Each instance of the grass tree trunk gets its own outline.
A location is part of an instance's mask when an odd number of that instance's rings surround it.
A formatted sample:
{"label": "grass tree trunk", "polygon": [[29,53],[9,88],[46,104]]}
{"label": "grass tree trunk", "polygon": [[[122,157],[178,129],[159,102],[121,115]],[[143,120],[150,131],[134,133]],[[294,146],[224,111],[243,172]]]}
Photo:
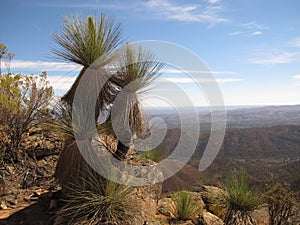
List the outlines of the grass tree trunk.
{"label": "grass tree trunk", "polygon": [[256,225],[255,221],[253,220],[251,216],[248,212],[243,212],[238,210],[234,210],[230,209],[232,210],[227,211],[225,218],[225,222],[224,220],[225,225]]}

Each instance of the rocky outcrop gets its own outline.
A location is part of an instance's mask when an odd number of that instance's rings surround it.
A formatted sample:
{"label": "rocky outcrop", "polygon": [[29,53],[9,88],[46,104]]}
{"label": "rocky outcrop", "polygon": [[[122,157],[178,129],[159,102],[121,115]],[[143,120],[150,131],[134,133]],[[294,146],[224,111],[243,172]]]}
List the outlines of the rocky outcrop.
{"label": "rocky outcrop", "polygon": [[194,201],[194,204],[197,204],[201,210],[200,214],[194,219],[193,220],[181,221],[176,221],[175,215],[172,214],[172,210],[169,210],[174,206],[174,202],[171,197],[165,197],[159,200],[158,203],[157,214],[156,218],[160,220],[162,225],[163,224],[170,224],[191,225],[224,225],[223,221],[220,218],[213,214],[205,210],[205,204],[202,198],[202,193],[196,192],[188,192],[192,197]]}
{"label": "rocky outcrop", "polygon": [[[150,220],[155,217],[157,211],[158,205],[158,201],[160,197],[162,190],[162,185],[161,181],[163,180],[163,176],[162,172],[155,167],[156,163],[151,160],[131,158],[127,163],[132,166],[138,166],[131,171],[135,178],[138,178],[142,180],[141,182],[147,184],[145,185],[136,187],[136,196],[137,200],[141,207],[142,217],[145,222]],[[125,180],[131,179],[129,175]]]}

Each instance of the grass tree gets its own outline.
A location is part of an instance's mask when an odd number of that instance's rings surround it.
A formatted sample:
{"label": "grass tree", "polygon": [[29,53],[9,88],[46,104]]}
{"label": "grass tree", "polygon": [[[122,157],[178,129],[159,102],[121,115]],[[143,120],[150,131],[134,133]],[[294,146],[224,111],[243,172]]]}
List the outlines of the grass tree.
{"label": "grass tree", "polygon": [[[72,106],[76,90],[83,77],[90,74],[86,73],[89,67],[98,59],[102,56],[111,52],[121,43],[122,37],[122,32],[119,24],[115,24],[113,20],[109,18],[103,14],[98,18],[96,19],[91,16],[85,17],[78,15],[65,18],[61,33],[55,33],[53,37],[58,47],[51,49],[58,59],[68,62],[77,64],[83,66],[78,76],[72,86],[62,98],[62,105],[58,109],[58,121],[53,124],[55,128],[61,131],[66,136],[64,148],[59,159],[56,170],[56,176],[62,184],[67,184],[78,176],[78,172],[83,170],[86,171],[88,166],[81,154],[76,143],[72,118]],[[112,84],[108,82],[98,95],[97,105],[95,107],[95,123],[97,120],[101,109],[110,104],[109,94],[115,87],[111,85]]]}
{"label": "grass tree", "polygon": [[193,198],[192,194],[186,191],[181,191],[173,194],[172,197],[173,203],[168,210],[173,215],[177,221],[183,221],[195,219],[202,210],[202,209],[198,202]]}
{"label": "grass tree", "polygon": [[224,190],[216,199],[218,204],[226,208],[225,218],[224,221],[226,225],[252,225],[256,223],[252,218],[250,213],[261,205],[261,198],[257,191],[249,187],[248,181],[246,176],[244,172],[240,173],[236,172],[232,172],[228,178],[227,178]]}
{"label": "grass tree", "polygon": [[[87,69],[100,57],[110,53],[122,42],[122,31],[119,24],[115,24],[115,22],[104,14],[102,14],[98,19],[96,19],[89,15],[86,20],[83,16],[76,15],[72,17],[67,17],[65,18],[61,33],[55,33],[53,37],[58,46],[52,50],[58,59],[77,64],[83,66],[77,78],[71,87],[62,98],[62,100],[71,106],[72,105],[75,93],[78,86]],[[109,94],[110,90],[115,88],[107,85],[106,88],[103,88],[101,93],[99,93],[99,98],[102,98],[102,101],[99,101],[97,107],[98,109],[104,106],[106,102],[105,101],[109,102]],[[97,120],[99,114],[96,112],[95,119]]]}
{"label": "grass tree", "polygon": [[[145,128],[144,127],[141,106],[139,99],[139,95],[144,91],[158,73],[162,66],[151,53],[140,48],[136,48],[131,44],[127,44],[122,48],[115,52],[112,58],[111,54],[122,42],[120,25],[115,25],[114,21],[102,14],[97,20],[88,15],[87,19],[81,16],[76,16],[65,19],[62,33],[54,34],[54,39],[58,46],[52,51],[57,57],[65,61],[78,64],[82,66],[80,73],[72,86],[62,98],[63,109],[64,113],[57,114],[63,122],[58,122],[54,125],[67,134],[65,145],[57,165],[56,175],[63,184],[67,183],[72,179],[76,179],[79,171],[85,171],[87,166],[85,161],[78,149],[73,130],[74,130],[74,120],[72,110],[79,110],[83,118],[79,118],[85,132],[89,132],[84,128],[96,127],[86,125],[84,118],[84,111],[86,110],[84,105],[85,99],[89,98],[89,94],[96,95],[96,104],[93,109],[95,111],[93,123],[103,131],[103,126],[109,134],[115,135],[111,126],[113,123],[118,127],[122,127],[122,132],[117,135],[118,140],[117,149],[114,155],[119,159],[124,159],[128,151],[133,135],[139,137],[143,136]],[[75,105],[74,97],[81,82],[86,81],[87,79],[86,92],[82,92],[84,98],[79,101],[79,105]],[[102,87],[99,93],[92,93],[98,84],[94,82],[95,78],[103,76],[105,81],[101,85]],[[98,120],[101,112],[109,115],[104,125],[98,126]],[[121,96],[122,100],[119,105],[114,103],[118,95]],[[97,67],[97,73],[90,72]],[[115,116],[111,115],[111,111],[116,112]],[[64,119],[60,115],[66,116]],[[123,122],[127,120],[127,124]]]}
{"label": "grass tree", "polygon": [[145,126],[141,106],[140,96],[147,91],[151,83],[157,76],[163,66],[150,51],[144,50],[140,47],[136,47],[128,42],[122,50],[120,57],[117,63],[117,74],[115,78],[119,80],[121,90],[119,93],[119,97],[120,101],[113,105],[113,109],[115,113],[113,116],[113,124],[116,124],[119,131],[119,139],[116,152],[115,157],[119,159],[125,159],[128,152],[132,137],[135,136],[141,138],[145,136],[147,132],[147,127]]}

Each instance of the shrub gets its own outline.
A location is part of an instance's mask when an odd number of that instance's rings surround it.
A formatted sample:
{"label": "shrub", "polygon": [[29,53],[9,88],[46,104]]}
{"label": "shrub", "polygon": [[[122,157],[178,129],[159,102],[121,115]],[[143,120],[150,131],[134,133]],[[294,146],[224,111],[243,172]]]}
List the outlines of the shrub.
{"label": "shrub", "polygon": [[277,184],[273,186],[267,188],[270,189],[266,192],[265,197],[266,201],[268,204],[268,210],[270,222],[270,225],[282,225],[291,224],[293,223],[289,223],[289,219],[293,217],[295,213],[296,200],[293,195],[290,191],[290,188],[286,185],[281,184]]}
{"label": "shrub", "polygon": [[172,199],[174,203],[169,209],[171,214],[178,220],[184,220],[182,221],[193,219],[199,214],[201,210],[201,206],[196,203],[196,201],[189,192],[185,191],[182,191],[175,193],[172,195]]}
{"label": "shrub", "polygon": [[159,162],[168,156],[168,150],[163,147],[158,147],[152,150],[148,150],[141,153],[140,154],[141,157],[151,160],[158,163]]}
{"label": "shrub", "polygon": [[2,154],[5,160],[18,161],[22,156],[18,150],[19,146],[25,135],[30,129],[39,125],[43,122],[44,117],[48,114],[48,107],[53,95],[53,90],[47,79],[46,71],[39,76],[32,75],[28,76],[19,74],[6,74],[0,75],[0,126]]}
{"label": "shrub", "polygon": [[[134,188],[116,183],[93,174],[91,174],[90,180],[80,181],[80,185],[74,184],[69,189],[66,202],[67,203],[58,213],[68,219],[69,224],[87,224],[91,225],[96,224],[122,224],[127,225],[142,222],[138,221],[141,219],[140,208],[138,203],[134,198]],[[82,182],[86,182],[86,188],[82,187]]]}

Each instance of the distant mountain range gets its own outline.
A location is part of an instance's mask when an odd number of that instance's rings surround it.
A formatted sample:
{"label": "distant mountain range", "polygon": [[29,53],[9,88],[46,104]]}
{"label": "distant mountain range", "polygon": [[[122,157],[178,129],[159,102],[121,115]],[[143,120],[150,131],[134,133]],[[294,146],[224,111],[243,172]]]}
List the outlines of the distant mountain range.
{"label": "distant mountain range", "polygon": [[[299,104],[294,106],[271,106],[229,110],[227,117],[227,129],[222,146],[217,157],[209,168],[201,173],[197,171],[198,165],[208,141],[209,135],[209,126],[207,126],[205,132],[201,132],[195,152],[188,166],[184,167],[181,172],[176,175],[165,182],[164,186],[166,190],[171,190],[176,187],[175,183],[182,187],[190,188],[192,187],[196,188],[202,184],[209,184],[216,185],[223,181],[232,169],[244,170],[248,173],[251,183],[259,187],[263,187],[265,183],[284,182],[290,183],[294,191],[298,193],[300,200],[300,106]],[[179,139],[181,130],[178,121],[178,115],[168,114],[163,114],[159,115],[164,118],[169,128],[166,136],[163,142],[159,147],[167,153],[164,155],[169,155],[175,148]],[[198,116],[202,120],[201,127],[203,131],[203,121],[208,121],[210,116],[207,112],[200,112]],[[191,133],[188,135],[194,135],[193,131],[185,131]],[[191,125],[193,120],[191,117]]]}
{"label": "distant mountain range", "polygon": [[[251,128],[271,126],[280,125],[300,125],[300,105],[292,105],[290,106],[265,106],[261,107],[255,106],[234,106],[228,107],[227,112],[227,128]],[[197,108],[197,115],[192,114],[190,109],[186,108],[181,111],[185,114],[184,118],[186,123],[190,124],[191,130],[195,123],[195,116],[197,116],[200,122],[201,132],[210,132],[211,114],[208,108],[202,107],[204,108]],[[180,117],[174,109],[161,108],[163,109],[147,110],[151,118],[156,116],[162,118],[167,125],[169,129],[176,128],[180,128]]]}

